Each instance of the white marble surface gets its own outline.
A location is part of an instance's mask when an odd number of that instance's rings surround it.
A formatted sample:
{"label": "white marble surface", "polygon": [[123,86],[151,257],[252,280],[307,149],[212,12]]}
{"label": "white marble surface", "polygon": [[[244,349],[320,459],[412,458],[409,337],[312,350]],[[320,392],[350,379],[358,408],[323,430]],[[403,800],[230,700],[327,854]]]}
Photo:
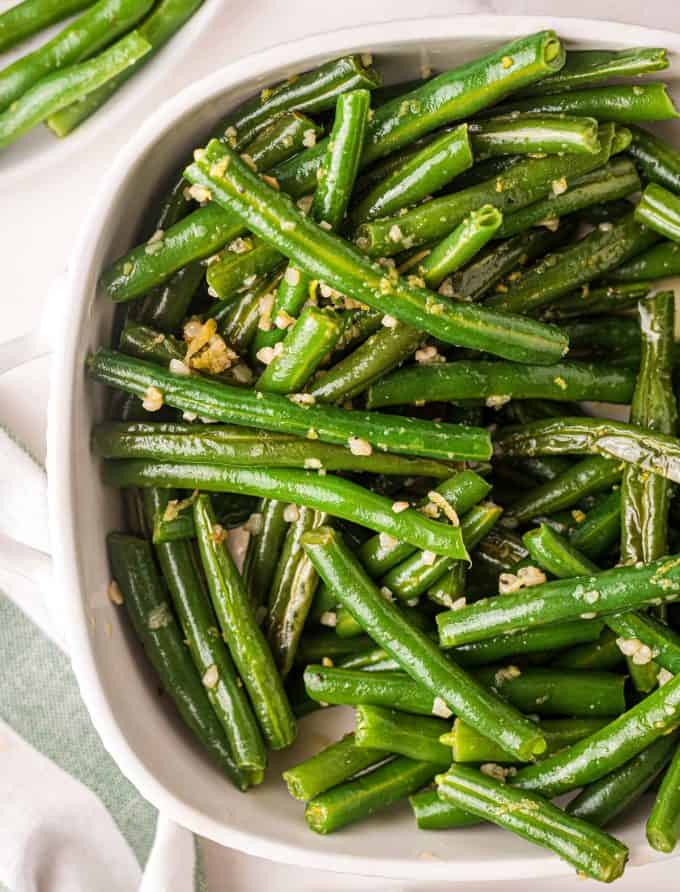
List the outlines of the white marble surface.
{"label": "white marble surface", "polygon": [[[79,156],[43,170],[37,178],[25,177],[0,192],[0,264],[3,274],[0,302],[4,324],[0,332],[0,342],[37,326],[50,284],[64,270],[76,231],[101,176],[115,152],[150,110],[185,85],[221,64],[270,45],[317,32],[364,23],[414,17],[474,12],[591,17],[680,31],[680,8],[675,0],[649,0],[644,6],[632,0],[620,0],[615,4],[601,0],[572,0],[563,4],[541,0],[365,0],[253,0],[246,2],[222,1],[224,7],[200,41],[170,75],[143,96],[132,113],[112,131],[93,140]],[[295,886],[300,892],[352,890],[369,892],[415,892],[415,884],[327,875],[274,865],[209,844],[205,847],[211,892],[250,892]],[[8,423],[39,457],[44,457],[45,413],[49,374],[48,362],[42,359],[0,378],[0,422]],[[642,883],[653,885],[657,892],[677,890],[677,862],[666,862],[635,870],[616,886],[623,892],[642,889]],[[482,886],[488,892],[528,892],[543,890],[546,884],[507,883]],[[554,892],[584,889],[583,881],[561,880],[549,883]],[[444,888],[439,884],[418,888],[438,892]],[[454,889],[464,888],[451,878]],[[11,3],[0,0],[0,9]]]}

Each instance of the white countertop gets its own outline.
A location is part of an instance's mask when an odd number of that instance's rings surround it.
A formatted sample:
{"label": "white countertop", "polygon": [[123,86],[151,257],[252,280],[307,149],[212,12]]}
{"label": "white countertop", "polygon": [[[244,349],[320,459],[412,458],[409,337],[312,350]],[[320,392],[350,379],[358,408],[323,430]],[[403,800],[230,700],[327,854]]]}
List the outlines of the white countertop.
{"label": "white countertop", "polygon": [[[615,5],[603,0],[572,0],[567,4],[537,0],[417,0],[343,0],[331,3],[320,0],[254,0],[244,3],[222,0],[223,6],[197,44],[181,60],[172,74],[143,95],[134,111],[111,132],[99,135],[79,154],[12,183],[1,195],[0,260],[4,280],[0,298],[3,322],[0,341],[19,335],[38,324],[49,286],[65,268],[74,238],[100,177],[117,150],[151,110],[182,87],[224,63],[270,45],[314,33],[364,23],[456,13],[493,13],[593,17],[680,31],[680,7],[671,0],[651,0],[644,6],[632,0],[619,0]],[[370,890],[374,892],[413,892],[415,884],[323,874],[272,864],[208,844],[205,853],[211,892],[259,892],[272,888],[306,890]],[[38,360],[0,378],[0,422],[8,424],[38,457],[44,458],[45,418],[48,383],[48,361]],[[653,885],[656,892],[677,890],[677,861],[666,861],[631,871],[615,887],[622,892],[642,889],[642,883]],[[483,884],[485,892],[529,892],[545,888],[545,883]],[[551,892],[567,892],[589,887],[581,881],[569,879],[550,881]],[[445,887],[437,884],[417,888],[437,892]],[[452,876],[447,888],[463,889]],[[0,9],[11,4],[0,1]]]}

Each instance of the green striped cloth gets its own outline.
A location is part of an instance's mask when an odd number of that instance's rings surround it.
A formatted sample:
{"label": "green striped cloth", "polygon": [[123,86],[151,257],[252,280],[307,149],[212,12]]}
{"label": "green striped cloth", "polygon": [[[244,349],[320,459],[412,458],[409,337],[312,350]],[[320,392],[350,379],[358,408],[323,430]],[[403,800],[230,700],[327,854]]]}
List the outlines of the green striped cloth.
{"label": "green striped cloth", "polygon": [[[46,502],[44,472],[40,466],[0,428],[0,586],[0,790],[0,892],[81,890],[88,892],[207,892],[198,845],[191,832],[162,818],[123,775],[101,743],[80,697],[68,657],[61,648],[53,620],[40,602],[40,593],[27,579],[24,554],[23,572],[12,575],[13,558],[23,552],[7,536],[41,528],[35,517]],[[44,542],[29,541],[24,534],[25,544],[45,547]],[[34,501],[42,492],[42,502]]]}

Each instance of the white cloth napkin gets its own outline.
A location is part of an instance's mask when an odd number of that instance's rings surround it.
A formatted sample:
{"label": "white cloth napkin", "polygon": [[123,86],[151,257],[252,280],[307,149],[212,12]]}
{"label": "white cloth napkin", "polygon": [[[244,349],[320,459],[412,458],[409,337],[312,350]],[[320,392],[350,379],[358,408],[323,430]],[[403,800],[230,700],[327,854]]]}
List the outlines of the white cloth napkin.
{"label": "white cloth napkin", "polygon": [[43,468],[0,426],[0,655],[0,891],[22,892],[202,892],[206,890],[197,843],[192,833],[159,816],[122,774],[104,748],[81,701],[58,624],[45,605],[51,584],[47,520],[46,480]]}

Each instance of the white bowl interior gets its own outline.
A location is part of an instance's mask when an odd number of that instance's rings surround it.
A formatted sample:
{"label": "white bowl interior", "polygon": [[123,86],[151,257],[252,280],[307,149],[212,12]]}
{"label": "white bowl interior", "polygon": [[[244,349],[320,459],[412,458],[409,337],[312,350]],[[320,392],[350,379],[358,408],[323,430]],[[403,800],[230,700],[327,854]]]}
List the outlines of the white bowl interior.
{"label": "white bowl interior", "polygon": [[[349,50],[372,51],[388,82],[415,77],[424,63],[439,71],[477,56],[515,35],[555,25],[570,46],[613,47],[664,45],[675,51],[671,78],[680,73],[680,36],[603,23],[494,17],[463,17],[386,25],[332,34],[281,47],[236,64],[184,92],[156,116],[118,159],[85,227],[72,267],[72,304],[66,312],[65,329],[55,367],[49,438],[52,533],[62,612],[69,626],[74,664],[85,699],[101,736],[126,775],[168,816],[223,844],[266,857],[327,869],[402,878],[480,880],[557,875],[571,870],[558,859],[512,835],[486,826],[448,833],[418,832],[406,803],[329,837],[316,836],[305,827],[302,805],[288,796],[279,772],[339,736],[350,724],[349,710],[325,710],[303,720],[297,745],[272,759],[265,784],[242,796],[224,780],[184,729],[155,682],[123,617],[105,596],[110,577],[105,551],[105,533],[120,526],[120,495],[100,485],[97,462],[89,453],[89,432],[94,421],[104,418],[104,392],[86,380],[84,365],[87,352],[109,341],[113,309],[105,299],[95,299],[97,276],[103,265],[129,247],[147,205],[224,113],[262,87]],[[614,830],[631,846],[633,864],[653,858],[644,840],[645,804],[618,824]]]}

